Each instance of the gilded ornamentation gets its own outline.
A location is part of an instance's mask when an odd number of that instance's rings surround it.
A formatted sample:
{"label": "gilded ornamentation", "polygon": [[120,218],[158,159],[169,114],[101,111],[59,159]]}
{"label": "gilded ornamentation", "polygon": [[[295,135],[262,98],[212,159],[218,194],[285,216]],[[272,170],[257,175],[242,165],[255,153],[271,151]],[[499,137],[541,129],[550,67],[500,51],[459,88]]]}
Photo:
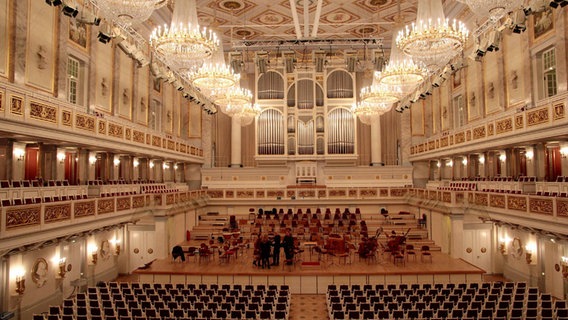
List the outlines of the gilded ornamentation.
{"label": "gilded ornamentation", "polygon": [[500,134],[512,131],[513,127],[512,126],[512,122],[511,118],[504,118],[506,119],[498,120],[496,123],[496,134]]}
{"label": "gilded ornamentation", "polygon": [[180,152],[182,153],[186,153],[187,151],[187,146],[184,144],[180,144]]}
{"label": "gilded ornamentation", "polygon": [[154,195],[154,204],[157,206],[161,206],[162,204],[162,195]]}
{"label": "gilded ornamentation", "polygon": [[264,198],[265,196],[265,192],[261,190],[257,190],[256,193],[255,197],[258,198]]}
{"label": "gilded ornamentation", "polygon": [[131,204],[130,197],[121,197],[116,199],[116,205],[117,211],[119,211],[127,210],[131,209]]}
{"label": "gilded ornamentation", "polygon": [[132,136],[132,130],[130,128],[126,128],[125,131],[125,139],[127,140],[131,140]]}
{"label": "gilded ornamentation", "polygon": [[537,110],[532,110],[527,112],[527,124],[528,126],[532,126],[548,122],[549,120],[549,114],[548,109],[546,106],[545,108],[535,109]]}
{"label": "gilded ornamentation", "polygon": [[411,146],[410,153],[412,155],[416,154],[415,153],[415,151],[414,146]]}
{"label": "gilded ornamentation", "polygon": [[152,139],[150,134],[146,134],[146,144],[151,145],[151,139]]}
{"label": "gilded ornamentation", "polygon": [[511,196],[507,196],[507,208],[513,210],[521,211],[526,212],[527,210],[527,204],[526,197]]}
{"label": "gilded ornamentation", "polygon": [[108,134],[110,136],[118,138],[123,138],[124,136],[124,128],[123,126],[112,123],[109,123]]}
{"label": "gilded ornamentation", "polygon": [[435,141],[429,141],[428,144],[428,149],[430,150],[434,150],[435,148]]}
{"label": "gilded ornamentation", "polygon": [[234,198],[235,196],[235,195],[234,191],[226,191],[225,196],[227,198]]}
{"label": "gilded ornamentation", "polygon": [[10,108],[10,112],[13,114],[19,115],[23,115],[23,97],[13,96],[11,98]]}
{"label": "gilded ornamentation", "polygon": [[144,200],[144,196],[133,196],[132,199],[132,208],[140,208],[144,207],[145,203]]}
{"label": "gilded ornamentation", "polygon": [[442,201],[447,203],[451,203],[451,192],[443,192],[442,195]]}
{"label": "gilded ornamentation", "polygon": [[209,190],[208,189],[207,194],[210,198],[221,199],[223,198],[223,191],[219,190]]}
{"label": "gilded ornamentation", "polygon": [[489,125],[488,123],[488,134],[486,135],[490,136],[493,136],[494,134],[494,124],[490,123]]}
{"label": "gilded ornamentation", "polygon": [[295,191],[293,190],[287,190],[287,196],[288,198],[295,197]]}
{"label": "gilded ornamentation", "polygon": [[54,205],[45,205],[44,212],[44,219],[45,223],[55,222],[63,220],[69,220],[71,217],[71,205],[69,202],[68,204]]}
{"label": "gilded ornamentation", "polygon": [[76,114],[75,119],[75,127],[79,129],[95,132],[95,118],[93,117],[81,114]]}
{"label": "gilded ornamentation", "polygon": [[466,133],[466,141],[471,141],[472,137],[472,132],[471,130],[467,130]]}
{"label": "gilded ornamentation", "polygon": [[460,132],[455,134],[455,144],[459,144],[465,142],[465,134],[464,132]]}
{"label": "gilded ornamentation", "polygon": [[72,115],[70,111],[62,111],[62,124],[65,126],[71,127],[72,125]]}
{"label": "gilded ornamentation", "polygon": [[281,190],[268,190],[267,193],[267,197],[272,198],[282,197],[284,196],[284,192]]}
{"label": "gilded ornamentation", "polygon": [[486,130],[485,126],[481,126],[473,129],[473,138],[474,140],[484,138],[486,137]]}
{"label": "gilded ornamentation", "polygon": [[522,129],[524,126],[524,118],[522,114],[518,115],[515,115],[515,129]]}
{"label": "gilded ornamentation", "polygon": [[377,190],[375,189],[361,189],[359,192],[361,197],[376,197],[377,195]]}
{"label": "gilded ornamentation", "polygon": [[406,195],[408,191],[406,188],[393,188],[391,189],[390,190],[390,196],[393,197],[402,197],[406,196]]}
{"label": "gilded ornamentation", "polygon": [[55,107],[49,106],[35,102],[30,102],[30,117],[39,120],[55,123],[57,123],[57,108]]}
{"label": "gilded ornamentation", "polygon": [[299,193],[299,197],[302,198],[311,198],[315,197],[315,190],[300,190]]}
{"label": "gilded ornamentation", "polygon": [[175,150],[175,142],[171,140],[167,140],[167,148],[170,150]]}
{"label": "gilded ornamentation", "polygon": [[449,145],[449,141],[448,137],[442,137],[440,140],[440,147],[447,147]]}
{"label": "gilded ornamentation", "polygon": [[134,130],[133,133],[133,140],[134,142],[143,143],[141,144],[145,143],[145,133],[140,131]]}
{"label": "gilded ornamentation", "polygon": [[74,217],[80,217],[91,216],[95,214],[95,200],[90,200],[92,201],[88,201],[74,202]]}
{"label": "gilded ornamentation", "polygon": [[553,119],[556,120],[563,119],[565,115],[565,110],[563,102],[558,104],[554,105],[553,110],[554,114],[553,115]]}
{"label": "gilded ornamentation", "polygon": [[174,194],[166,194],[166,205],[171,205],[175,203],[175,199]]}
{"label": "gilded ornamentation", "polygon": [[106,121],[100,120],[98,122],[98,133],[104,135],[106,135]]}
{"label": "gilded ornamentation", "polygon": [[[347,195],[346,190],[342,189],[333,189],[329,191],[329,197],[345,197]],[[388,192],[388,189],[387,190]]]}
{"label": "gilded ornamentation", "polygon": [[436,191],[430,191],[429,189],[428,194],[428,199],[431,200],[438,200],[438,192]]}
{"label": "gilded ornamentation", "polygon": [[114,199],[99,199],[97,202],[97,214],[103,214],[110,213],[115,211],[115,203]]}
{"label": "gilded ornamentation", "polygon": [[325,198],[326,196],[326,191],[324,190],[318,190],[318,197],[321,198]]}
{"label": "gilded ornamentation", "polygon": [[535,213],[548,215],[552,215],[553,213],[553,200],[551,199],[537,198],[530,198],[529,201],[529,209],[531,213]]}
{"label": "gilded ornamentation", "polygon": [[475,203],[476,205],[487,206],[488,204],[488,194],[476,193],[474,199],[475,197]]}
{"label": "gilded ornamentation", "polygon": [[557,199],[557,216],[562,217],[568,217],[568,202],[567,200],[563,200]]}
{"label": "gilded ornamentation", "polygon": [[349,190],[349,197],[357,197],[357,190]]}
{"label": "gilded ornamentation", "polygon": [[503,195],[495,195],[491,194],[489,198],[490,200],[490,205],[491,207],[500,208],[505,208],[505,196]]}
{"label": "gilded ornamentation", "polygon": [[464,202],[464,199],[465,197],[463,192],[455,192],[455,195],[456,203],[461,204],[465,203]]}
{"label": "gilded ornamentation", "polygon": [[161,147],[162,145],[161,137],[157,136],[152,136],[152,145],[156,147]]}
{"label": "gilded ornamentation", "polygon": [[41,220],[40,221],[41,207],[39,206],[33,206],[35,207],[22,208],[6,209],[6,229],[11,229],[19,227],[38,225],[40,224]]}
{"label": "gilded ornamentation", "polygon": [[388,188],[380,188],[379,191],[379,197],[387,197],[389,196],[389,192]]}

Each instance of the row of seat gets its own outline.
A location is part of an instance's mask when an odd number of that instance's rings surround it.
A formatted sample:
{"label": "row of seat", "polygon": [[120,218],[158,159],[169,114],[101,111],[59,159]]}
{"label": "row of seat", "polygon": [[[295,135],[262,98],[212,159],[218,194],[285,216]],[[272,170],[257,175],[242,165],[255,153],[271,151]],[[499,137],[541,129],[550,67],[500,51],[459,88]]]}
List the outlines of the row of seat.
{"label": "row of seat", "polygon": [[70,186],[68,180],[49,180],[45,181],[39,180],[0,180],[0,188],[20,188],[25,187],[23,188],[36,187],[45,187],[66,186]]}
{"label": "row of seat", "polygon": [[383,319],[454,318],[523,319],[561,319],[568,316],[568,306],[565,300],[558,300],[553,302],[550,294],[539,292],[537,287],[529,287],[523,282],[517,283],[511,282],[498,283],[466,284],[441,284],[429,285],[411,284],[366,286],[330,285],[326,294],[327,305],[330,319]]}
{"label": "row of seat", "polygon": [[60,320],[75,319],[86,320],[167,319],[249,319],[253,318],[272,319],[288,319],[290,295],[288,286],[242,285],[186,284],[143,284],[135,283],[127,284],[111,282],[106,284],[101,283],[94,287],[89,287],[85,293],[78,293],[74,299],[65,299],[62,306],[51,306],[47,313],[34,315],[34,320]]}
{"label": "row of seat", "polygon": [[0,203],[2,207],[6,207],[22,205],[31,205],[36,204],[56,202],[63,201],[69,201],[87,199],[89,197],[85,194],[76,194],[78,195],[60,196],[52,196],[46,197],[40,198],[42,197],[28,198],[22,199],[18,198],[12,199],[2,199]]}

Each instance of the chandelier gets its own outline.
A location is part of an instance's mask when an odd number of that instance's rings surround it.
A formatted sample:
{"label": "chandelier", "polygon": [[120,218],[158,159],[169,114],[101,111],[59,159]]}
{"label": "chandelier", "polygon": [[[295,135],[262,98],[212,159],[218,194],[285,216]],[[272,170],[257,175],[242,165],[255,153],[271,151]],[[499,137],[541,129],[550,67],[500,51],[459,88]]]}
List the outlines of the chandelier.
{"label": "chandelier", "polygon": [[479,17],[487,17],[494,22],[498,20],[506,14],[517,9],[521,8],[524,1],[520,0],[457,0],[464,3],[470,8],[473,13]]}
{"label": "chandelier", "polygon": [[148,19],[154,10],[159,8],[166,4],[167,0],[90,0],[99,8],[101,15],[108,19],[116,22],[122,25],[128,26],[140,24]]}
{"label": "chandelier", "polygon": [[190,72],[188,78],[193,85],[201,89],[219,89],[228,88],[237,85],[240,79],[240,75],[233,73],[231,68],[224,64],[220,64],[206,63],[194,72]]}
{"label": "chandelier", "polygon": [[379,116],[389,111],[393,104],[378,104],[372,105],[364,102],[360,102],[352,105],[351,109],[352,113],[358,117],[360,121],[364,124],[371,125],[373,121],[377,121]]}
{"label": "chandelier", "polygon": [[233,115],[233,117],[236,117],[240,122],[241,126],[246,126],[251,124],[256,117],[260,114],[261,110],[259,106],[255,104],[247,104],[242,107],[241,111]]}
{"label": "chandelier", "polygon": [[242,112],[246,105],[250,105],[252,101],[252,94],[249,89],[245,89],[238,87],[231,87],[231,88],[217,92],[214,92],[211,97],[214,103],[220,106],[222,112],[226,114],[231,117],[236,115]]}
{"label": "chandelier", "polygon": [[[400,91],[401,95],[405,95],[411,92],[426,78],[428,71],[421,63],[415,63],[411,57],[405,56],[396,45],[393,36],[393,43],[391,47],[391,52],[389,61],[385,66],[382,71],[375,73],[375,79],[380,84],[395,88]],[[392,33],[396,34],[397,29]]]}
{"label": "chandelier", "polygon": [[400,31],[396,39],[396,45],[406,54],[414,59],[414,61],[422,62],[430,71],[436,70],[447,63],[455,56],[461,52],[468,36],[468,31],[465,25],[460,21],[455,20],[451,23],[446,19],[444,14],[441,0],[418,0],[418,9],[416,22]]}
{"label": "chandelier", "polygon": [[380,106],[387,104],[388,105],[395,103],[399,100],[399,92],[395,91],[395,88],[389,88],[386,86],[374,84],[370,86],[362,88],[360,94],[360,101],[364,104],[371,106],[375,105]]}
{"label": "chandelier", "polygon": [[204,61],[210,58],[214,52],[218,50],[219,46],[219,40],[214,32],[205,28],[200,29],[197,18],[196,4],[196,0],[185,0],[176,2],[170,27],[166,26],[154,29],[150,37],[150,43],[155,50],[164,56],[169,65],[179,72],[193,70],[202,65]]}

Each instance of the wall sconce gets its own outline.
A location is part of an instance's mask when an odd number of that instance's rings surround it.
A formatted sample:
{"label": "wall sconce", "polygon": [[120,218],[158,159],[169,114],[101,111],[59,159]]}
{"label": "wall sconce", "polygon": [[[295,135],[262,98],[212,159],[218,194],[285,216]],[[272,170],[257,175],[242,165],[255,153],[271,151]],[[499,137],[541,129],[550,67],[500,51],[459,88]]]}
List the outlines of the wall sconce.
{"label": "wall sconce", "polygon": [[120,162],[120,159],[116,158],[115,158],[113,162],[115,166],[119,166]]}
{"label": "wall sconce", "polygon": [[534,152],[531,150],[529,150],[525,152],[525,158],[528,160],[532,160],[534,157]]}
{"label": "wall sconce", "polygon": [[465,167],[468,163],[468,162],[467,158],[464,157],[462,160],[462,163]]}
{"label": "wall sconce", "polygon": [[447,165],[449,167],[453,167],[453,160],[449,159],[451,160],[448,160]]}
{"label": "wall sconce", "polygon": [[92,166],[93,165],[96,163],[97,159],[95,156],[90,156],[89,158],[89,162]]}
{"label": "wall sconce", "polygon": [[17,148],[15,149],[14,149],[13,153],[17,160],[17,161],[21,161],[23,160],[25,155],[25,151],[23,149]]}
{"label": "wall sconce", "polygon": [[525,253],[526,263],[528,264],[532,264],[533,262],[533,254],[536,250],[536,244],[532,243],[530,243],[525,246]]}
{"label": "wall sconce", "polygon": [[484,164],[485,163],[485,159],[484,156],[480,156],[479,158],[479,162],[480,164]]}
{"label": "wall sconce", "polygon": [[174,170],[177,170],[178,169],[178,165],[176,163],[174,166]]}
{"label": "wall sconce", "polygon": [[136,169],[139,165],[139,161],[136,159],[134,159],[133,161],[133,165]]}
{"label": "wall sconce", "polygon": [[154,161],[150,161],[149,166],[150,168],[154,168],[155,164],[154,165]]}
{"label": "wall sconce", "polygon": [[499,238],[499,250],[502,255],[506,255],[508,254],[507,247],[511,240],[509,237]]}
{"label": "wall sconce", "polygon": [[66,158],[66,155],[63,153],[58,153],[57,156],[57,158],[60,164],[62,164]]}
{"label": "wall sconce", "polygon": [[120,255],[121,250],[120,241],[115,238],[108,241],[115,246],[115,255]]}
{"label": "wall sconce", "polygon": [[440,161],[437,161],[436,165],[439,169],[441,166],[441,165]]}
{"label": "wall sconce", "polygon": [[23,295],[25,292],[25,275],[22,270],[16,277],[16,290],[15,290],[18,295]]}
{"label": "wall sconce", "polygon": [[505,154],[501,154],[499,155],[499,159],[501,162],[505,162],[506,160],[506,156]]}
{"label": "wall sconce", "polygon": [[88,247],[88,252],[90,252],[91,256],[91,261],[93,265],[96,265],[98,261],[98,247],[94,244],[90,244]]}
{"label": "wall sconce", "polygon": [[59,259],[58,264],[59,269],[58,272],[58,276],[61,278],[65,278],[66,270],[67,272],[66,258],[64,257]]}
{"label": "wall sconce", "polygon": [[562,158],[566,158],[568,155],[568,146],[565,146],[560,149],[560,153],[562,157]]}
{"label": "wall sconce", "polygon": [[162,169],[169,169],[170,167],[170,165],[168,163],[164,162],[162,167],[164,168]]}

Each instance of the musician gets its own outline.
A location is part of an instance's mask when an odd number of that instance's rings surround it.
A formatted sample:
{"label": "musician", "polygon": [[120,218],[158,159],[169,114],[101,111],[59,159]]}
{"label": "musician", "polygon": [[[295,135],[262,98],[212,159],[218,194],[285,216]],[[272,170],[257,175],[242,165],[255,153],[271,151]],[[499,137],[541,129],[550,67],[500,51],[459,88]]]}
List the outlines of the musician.
{"label": "musician", "polygon": [[281,238],[279,234],[276,234],[274,237],[272,245],[273,245],[273,261],[272,265],[275,266],[279,265],[279,261],[281,245]]}
{"label": "musician", "polygon": [[284,250],[286,261],[288,265],[292,265],[293,264],[294,252],[294,239],[289,228],[286,228],[286,233],[282,241],[282,246]]}
{"label": "musician", "polygon": [[264,234],[261,239],[260,245],[260,254],[261,266],[263,269],[266,268],[270,269],[270,265],[269,260],[271,252],[271,244],[268,238],[268,235]]}

